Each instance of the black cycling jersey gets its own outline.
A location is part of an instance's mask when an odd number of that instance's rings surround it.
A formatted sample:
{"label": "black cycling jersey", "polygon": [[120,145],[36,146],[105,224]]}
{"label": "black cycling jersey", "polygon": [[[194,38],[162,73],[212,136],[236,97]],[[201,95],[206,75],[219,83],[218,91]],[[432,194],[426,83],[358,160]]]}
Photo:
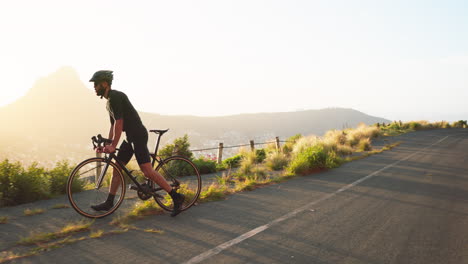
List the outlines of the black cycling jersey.
{"label": "black cycling jersey", "polygon": [[110,90],[108,95],[107,109],[109,113],[112,126],[116,120],[123,119],[124,123],[123,131],[126,131],[127,141],[122,142],[117,158],[125,164],[129,162],[134,153],[139,164],[150,162],[150,154],[147,147],[148,134],[137,112],[130,102],[127,96],[122,92],[115,90]]}
{"label": "black cycling jersey", "polygon": [[110,117],[110,121],[113,126],[114,120],[123,119],[124,123],[123,131],[125,131],[127,135],[131,137],[134,136],[143,130],[146,131],[145,127],[143,125],[138,113],[133,106],[126,95],[122,92],[115,90],[110,90],[108,96],[107,109],[109,113]]}

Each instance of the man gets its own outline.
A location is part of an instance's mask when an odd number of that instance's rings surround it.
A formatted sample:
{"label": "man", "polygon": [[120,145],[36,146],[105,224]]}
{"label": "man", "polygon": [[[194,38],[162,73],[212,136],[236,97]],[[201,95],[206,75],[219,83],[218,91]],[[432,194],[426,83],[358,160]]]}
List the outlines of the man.
{"label": "man", "polygon": [[[97,150],[99,152],[112,153],[116,151],[116,147],[120,139],[122,132],[126,132],[127,141],[122,142],[117,158],[124,164],[128,164],[134,153],[141,170],[145,176],[152,180],[169,193],[173,200],[174,206],[171,216],[175,216],[180,213],[180,209],[185,197],[174,190],[159,173],[152,168],[149,151],[147,147],[148,137],[148,133],[141,120],[137,112],[130,102],[127,96],[122,92],[111,89],[113,78],[113,72],[102,70],[96,72],[89,81],[94,83],[94,87],[97,95],[107,99],[107,107],[110,117],[111,126],[108,138],[112,140],[111,144]],[[121,180],[117,177],[113,177],[110,188],[108,197],[106,201],[98,205],[91,206],[91,208],[97,211],[107,211],[113,207],[114,202],[114,198]],[[114,171],[114,174],[118,172]]]}

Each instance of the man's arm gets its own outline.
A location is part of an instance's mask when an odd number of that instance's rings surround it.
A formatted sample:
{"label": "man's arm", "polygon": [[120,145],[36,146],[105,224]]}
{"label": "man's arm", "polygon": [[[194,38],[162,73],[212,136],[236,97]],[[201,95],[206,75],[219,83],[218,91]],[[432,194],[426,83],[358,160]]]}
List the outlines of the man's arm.
{"label": "man's arm", "polygon": [[123,129],[123,123],[124,123],[123,119],[117,119],[119,120],[115,120],[115,122],[113,126],[110,128],[113,128],[113,131],[110,132],[111,133],[113,132],[113,137],[109,137],[113,140],[111,146],[114,148],[116,148],[121,136]]}
{"label": "man's arm", "polygon": [[109,139],[112,139],[112,141],[111,145],[108,145],[104,147],[104,152],[107,153],[111,153],[115,152],[116,148],[123,130],[123,119],[119,119],[114,121],[116,122],[111,126],[111,130],[109,133]]}
{"label": "man's arm", "polygon": [[113,139],[114,133],[114,125],[112,124],[110,128],[108,139]]}

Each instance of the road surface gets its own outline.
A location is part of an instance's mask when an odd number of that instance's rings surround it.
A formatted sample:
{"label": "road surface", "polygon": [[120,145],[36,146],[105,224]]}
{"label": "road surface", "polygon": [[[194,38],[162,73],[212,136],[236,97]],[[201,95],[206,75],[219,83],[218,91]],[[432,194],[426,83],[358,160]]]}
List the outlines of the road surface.
{"label": "road surface", "polygon": [[[391,263],[468,263],[468,129],[446,129],[410,133],[394,138],[403,143],[394,149],[343,165],[339,168],[307,176],[294,178],[289,181],[229,196],[227,200],[202,204],[172,219],[168,214],[149,217],[135,223],[136,227],[161,229],[163,234],[148,233],[134,230],[122,234],[87,240],[27,258],[19,259],[15,263],[245,263],[362,263],[370,264]],[[95,224],[105,226],[111,219],[98,220]],[[67,218],[80,218],[71,212]]]}

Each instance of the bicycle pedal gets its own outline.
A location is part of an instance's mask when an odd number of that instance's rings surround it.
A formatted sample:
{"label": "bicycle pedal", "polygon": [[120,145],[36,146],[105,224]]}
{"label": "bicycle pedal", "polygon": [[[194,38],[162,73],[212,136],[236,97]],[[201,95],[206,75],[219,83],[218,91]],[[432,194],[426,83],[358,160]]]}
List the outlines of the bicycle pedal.
{"label": "bicycle pedal", "polygon": [[139,188],[137,186],[133,185],[130,184],[129,187],[129,189],[134,190],[139,190]]}

